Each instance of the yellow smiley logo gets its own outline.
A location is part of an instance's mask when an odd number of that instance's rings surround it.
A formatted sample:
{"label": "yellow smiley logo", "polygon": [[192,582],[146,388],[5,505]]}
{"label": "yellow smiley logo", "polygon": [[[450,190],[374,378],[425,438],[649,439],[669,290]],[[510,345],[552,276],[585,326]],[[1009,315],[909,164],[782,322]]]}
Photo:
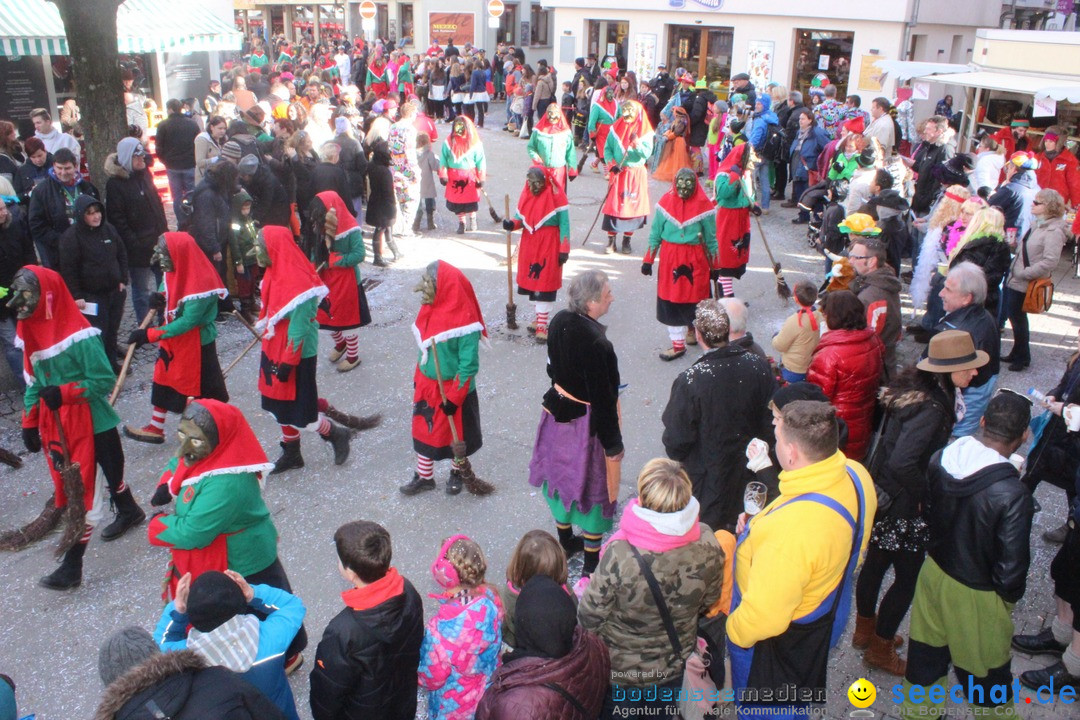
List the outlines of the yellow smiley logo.
{"label": "yellow smiley logo", "polygon": [[854,707],[862,709],[870,707],[874,702],[876,698],[876,687],[867,680],[863,678],[859,678],[850,686],[847,693],[849,700]]}

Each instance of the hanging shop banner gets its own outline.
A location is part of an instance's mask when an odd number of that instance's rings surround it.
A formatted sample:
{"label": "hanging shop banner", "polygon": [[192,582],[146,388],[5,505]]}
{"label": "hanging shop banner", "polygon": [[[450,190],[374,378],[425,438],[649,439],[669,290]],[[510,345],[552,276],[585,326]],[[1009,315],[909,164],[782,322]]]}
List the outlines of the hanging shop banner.
{"label": "hanging shop banner", "polygon": [[884,72],[874,64],[883,58],[879,55],[869,54],[861,56],[858,84],[859,90],[870,91],[882,91],[883,84]]}
{"label": "hanging shop banner", "polygon": [[748,46],[747,71],[754,86],[762,89],[772,81],[773,63],[775,45],[774,41],[750,40]]}
{"label": "hanging shop banner", "polygon": [[444,12],[429,12],[429,34],[433,40],[445,46],[447,39],[452,38],[455,44],[461,48],[466,42],[475,43],[475,14],[471,12],[448,13]]}
{"label": "hanging shop banner", "polygon": [[633,66],[639,81],[651,79],[656,73],[656,59],[657,35],[649,33],[635,33]]}

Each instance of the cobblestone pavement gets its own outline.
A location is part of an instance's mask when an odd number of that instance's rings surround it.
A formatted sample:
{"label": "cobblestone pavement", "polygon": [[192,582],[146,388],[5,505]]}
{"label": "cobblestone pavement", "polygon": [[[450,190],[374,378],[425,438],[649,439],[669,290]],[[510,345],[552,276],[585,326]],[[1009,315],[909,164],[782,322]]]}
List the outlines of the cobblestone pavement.
{"label": "cobblestone pavement", "polygon": [[[436,231],[400,240],[407,257],[385,270],[363,265],[364,276],[382,281],[368,293],[375,324],[361,331],[362,366],[344,376],[320,362],[320,389],[333,403],[355,413],[384,412],[383,425],[355,438],[349,463],[335,469],[327,446],[308,435],[303,441],[307,468],[269,479],[264,494],[280,533],[280,555],[308,608],[307,627],[314,643],[340,606],[340,585],[331,538],[339,523],[362,517],[384,523],[394,536],[395,564],[424,593],[434,590],[427,568],[443,537],[468,531],[486,549],[490,581],[501,582],[512,547],[525,530],[552,526],[545,503],[525,481],[542,395],[547,386],[544,351],[523,332],[533,309],[516,295],[519,331],[506,329],[505,235],[481,206],[478,232],[455,236],[456,222],[439,202]],[[91,542],[82,588],[62,595],[38,588],[37,579],[52,568],[51,539],[20,553],[0,555],[0,636],[4,637],[0,669],[15,676],[23,713],[36,712],[40,720],[89,717],[101,694],[96,662],[98,645],[111,631],[130,623],[152,628],[160,612],[160,585],[166,561],[164,552],[148,546],[143,532],[136,531],[113,543]],[[477,471],[500,488],[495,495],[446,497],[441,491],[414,498],[402,498],[396,487],[411,478],[413,462],[409,432],[414,344],[410,328],[418,303],[411,290],[422,268],[437,258],[455,263],[471,277],[490,328],[492,348],[482,352],[478,385],[484,422],[484,447],[473,459]],[[587,169],[571,187],[573,250],[566,274],[598,266],[612,277],[616,301],[607,320],[628,388],[623,397],[627,468],[620,495],[624,501],[632,495],[636,470],[649,458],[662,454],[660,417],[674,376],[692,362],[696,353],[668,364],[655,357],[667,344],[666,330],[654,320],[655,280],[638,273],[647,231],[636,234],[633,256],[602,255],[602,233],[595,231],[588,246],[580,244],[606,193],[602,177]],[[1057,271],[1055,305],[1048,314],[1033,318],[1033,365],[1025,374],[1003,372],[999,383],[1018,390],[1053,387],[1075,345],[1074,321],[1080,288],[1066,259]],[[1053,601],[1047,568],[1055,550],[1038,536],[1064,518],[1064,493],[1044,486],[1038,495],[1044,509],[1036,518],[1028,592],[1013,612],[1018,632],[1034,632],[1048,623]],[[735,289],[750,305],[750,329],[764,346],[793,307],[779,302],[760,239],[754,235],[749,272]],[[497,129],[498,108],[481,134],[487,148],[490,179],[486,187],[500,214],[505,193],[516,200],[528,165],[524,142]],[[34,454],[20,470],[1,469],[0,528],[14,527],[35,516],[50,490],[42,458]],[[854,679],[865,676],[878,687],[877,717],[892,717],[889,688],[896,680],[866,668],[845,639],[830,659],[828,718],[848,717],[847,688]],[[805,275],[820,278],[821,259],[809,251],[801,228],[790,225],[790,212],[775,206],[761,221],[791,285]],[[272,459],[278,453],[276,425],[260,408],[255,385],[257,353],[252,352],[227,379],[234,403],[244,411]],[[172,448],[125,442],[128,482],[145,505]],[[146,423],[153,348],[142,348],[117,407],[125,423]],[[20,449],[18,392],[0,392],[0,446]],[[220,327],[219,352],[225,367],[248,342],[248,333],[234,320]],[[1021,704],[1021,717],[1038,719],[1077,716],[1071,707]],[[307,677],[313,646],[304,669],[291,679],[302,717],[309,718]],[[1014,673],[1044,664],[1048,658],[1015,657]],[[649,189],[654,203],[668,187],[654,181]],[[901,353],[913,359],[922,348],[905,341]],[[121,338],[135,325],[129,313]],[[440,485],[448,468],[436,468]],[[169,417],[170,438],[177,418]]]}

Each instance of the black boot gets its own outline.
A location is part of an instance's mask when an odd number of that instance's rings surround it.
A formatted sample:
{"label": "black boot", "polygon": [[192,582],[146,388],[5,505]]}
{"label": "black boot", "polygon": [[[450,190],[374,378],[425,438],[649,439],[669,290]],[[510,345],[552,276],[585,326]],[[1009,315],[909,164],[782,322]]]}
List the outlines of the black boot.
{"label": "black boot", "polygon": [[605,254],[614,254],[616,250],[616,235],[608,235],[608,244],[605,249]]}
{"label": "black boot", "polygon": [[463,479],[459,470],[451,468],[450,474],[445,491],[449,495],[456,495],[461,492],[463,485]]}
{"label": "black boot", "polygon": [[583,570],[582,572],[583,576],[591,576],[598,566],[600,558],[599,550],[594,551],[585,551],[584,556]]}
{"label": "black boot", "polygon": [[372,246],[373,254],[372,265],[379,267],[387,267],[387,263],[382,259],[382,244],[383,228],[378,228],[372,238]]}
{"label": "black boot", "polygon": [[339,466],[344,464],[348,459],[350,452],[350,434],[347,429],[334,423],[330,423],[331,427],[329,435],[321,436],[323,440],[331,443],[334,454],[334,464]]}
{"label": "black boot", "polygon": [[413,233],[419,233],[421,229],[421,220],[422,216],[420,211],[417,211],[412,227]]}
{"label": "black boot", "polygon": [[68,590],[78,587],[81,583],[82,575],[83,559],[88,543],[78,542],[66,552],[59,568],[52,573],[40,579],[38,584],[43,587],[54,590]]}
{"label": "black boot", "polygon": [[412,480],[408,484],[398,487],[401,493],[408,496],[413,496],[426,491],[434,490],[436,486],[434,479],[429,479],[421,478],[418,473],[414,473]]}
{"label": "black boot", "polygon": [[624,234],[622,241],[621,254],[628,255],[632,253],[631,246],[631,236]]}
{"label": "black boot", "polygon": [[573,528],[562,528],[557,528],[559,541],[568,559],[574,555],[584,550],[584,541],[582,537],[573,535]]}
{"label": "black boot", "polygon": [[130,529],[142,523],[147,517],[134,498],[129,488],[113,497],[117,510],[116,519],[102,530],[100,538],[104,541],[109,541],[119,538]]}
{"label": "black boot", "polygon": [[466,228],[464,220],[459,218],[459,224],[455,234],[464,235]]}
{"label": "black boot", "polygon": [[304,461],[301,454],[300,439],[279,443],[283,451],[281,455],[274,463],[274,468],[270,471],[269,475],[276,475],[291,469],[300,468],[304,467]]}
{"label": "black boot", "polygon": [[436,230],[437,228],[434,219],[434,212],[435,211],[431,210],[426,211],[427,222],[426,229],[429,230]]}

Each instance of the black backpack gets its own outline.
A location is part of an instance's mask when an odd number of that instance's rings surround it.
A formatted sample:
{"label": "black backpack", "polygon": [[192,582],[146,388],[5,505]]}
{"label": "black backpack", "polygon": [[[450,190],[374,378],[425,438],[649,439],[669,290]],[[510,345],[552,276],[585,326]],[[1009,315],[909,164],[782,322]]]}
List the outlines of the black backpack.
{"label": "black backpack", "polygon": [[785,152],[785,144],[783,131],[780,125],[773,123],[767,125],[765,137],[762,147],[761,155],[762,159],[770,162],[777,163],[786,161]]}

